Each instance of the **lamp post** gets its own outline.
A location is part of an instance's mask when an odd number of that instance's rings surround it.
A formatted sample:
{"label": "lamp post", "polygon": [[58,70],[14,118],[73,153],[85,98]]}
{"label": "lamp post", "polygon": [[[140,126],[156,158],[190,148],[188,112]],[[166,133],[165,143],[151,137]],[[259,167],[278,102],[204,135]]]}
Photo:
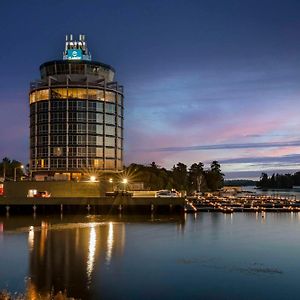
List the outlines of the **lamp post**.
{"label": "lamp post", "polygon": [[21,165],[17,167],[14,167],[14,181],[17,181],[17,168],[25,169],[24,168],[24,167],[25,166]]}

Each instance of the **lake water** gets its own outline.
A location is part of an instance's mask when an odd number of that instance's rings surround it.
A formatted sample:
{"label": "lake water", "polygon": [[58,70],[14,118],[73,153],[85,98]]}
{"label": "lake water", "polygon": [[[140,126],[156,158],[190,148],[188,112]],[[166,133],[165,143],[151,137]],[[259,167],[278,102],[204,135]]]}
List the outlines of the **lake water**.
{"label": "lake water", "polygon": [[273,195],[285,197],[296,197],[297,200],[300,200],[300,188],[288,189],[276,189],[264,190],[258,189],[252,186],[246,186],[241,188],[243,189],[241,190],[247,191],[254,192],[258,194],[269,195]]}
{"label": "lake water", "polygon": [[135,216],[60,216],[54,217],[34,216],[0,216],[0,290],[6,289],[12,292],[26,292],[29,299],[39,299],[37,295],[45,295],[51,291],[66,290],[69,297],[85,299],[271,299],[298,299],[298,286],[300,271],[300,213],[236,213],[232,214],[212,213],[197,213],[197,214],[162,216],[157,215]]}

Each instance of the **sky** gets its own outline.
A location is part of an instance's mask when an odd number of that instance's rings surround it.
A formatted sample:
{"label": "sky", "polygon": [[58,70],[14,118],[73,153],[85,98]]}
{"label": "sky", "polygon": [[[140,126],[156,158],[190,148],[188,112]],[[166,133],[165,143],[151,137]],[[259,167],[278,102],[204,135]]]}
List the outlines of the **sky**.
{"label": "sky", "polygon": [[254,0],[189,0],[115,1],[78,0],[18,1],[1,1],[0,14],[0,33],[2,49],[0,53],[0,158],[6,156],[27,163],[29,159],[29,82],[39,78],[39,65],[48,60],[61,59],[66,34],[86,34],[88,45],[94,60],[112,65],[116,70],[116,78],[125,89],[125,163],[150,163],[154,161],[162,167],[170,168],[179,161],[189,165],[201,161],[208,167],[211,161],[218,160],[227,179],[240,178],[258,178],[262,172],[292,173],[300,170],[300,16],[300,1]]}

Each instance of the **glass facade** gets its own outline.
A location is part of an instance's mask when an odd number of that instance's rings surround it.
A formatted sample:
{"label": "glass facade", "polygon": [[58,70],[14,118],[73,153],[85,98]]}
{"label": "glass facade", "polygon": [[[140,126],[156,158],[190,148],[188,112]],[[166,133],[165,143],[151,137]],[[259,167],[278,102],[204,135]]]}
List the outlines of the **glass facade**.
{"label": "glass facade", "polygon": [[93,66],[84,62],[77,63],[73,66],[71,62],[58,64],[56,60],[55,64],[47,63],[41,66],[41,79],[54,74],[66,75],[68,78],[56,79],[53,84],[48,80],[32,87],[29,95],[30,105],[30,163],[32,172],[81,172],[88,168],[112,171],[121,171],[123,166],[123,90],[116,86],[112,86],[105,81],[100,84],[96,82],[90,82],[85,78],[81,82],[69,80],[70,69],[73,73],[79,73],[88,70],[93,73]]}

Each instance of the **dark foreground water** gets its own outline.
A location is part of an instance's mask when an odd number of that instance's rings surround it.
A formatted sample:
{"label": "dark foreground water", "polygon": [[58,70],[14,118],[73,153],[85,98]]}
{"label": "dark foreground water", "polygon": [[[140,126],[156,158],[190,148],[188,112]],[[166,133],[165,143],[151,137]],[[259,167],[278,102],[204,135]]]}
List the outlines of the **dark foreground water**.
{"label": "dark foreground water", "polygon": [[13,217],[0,217],[0,289],[6,289],[12,292],[26,292],[29,299],[39,299],[39,295],[46,295],[51,290],[55,292],[66,289],[68,296],[83,299],[295,299],[299,298],[300,258],[300,213],[266,213],[263,218],[261,213],[236,213],[231,215],[219,213],[200,213],[180,216],[81,216],[45,217],[41,216]]}

